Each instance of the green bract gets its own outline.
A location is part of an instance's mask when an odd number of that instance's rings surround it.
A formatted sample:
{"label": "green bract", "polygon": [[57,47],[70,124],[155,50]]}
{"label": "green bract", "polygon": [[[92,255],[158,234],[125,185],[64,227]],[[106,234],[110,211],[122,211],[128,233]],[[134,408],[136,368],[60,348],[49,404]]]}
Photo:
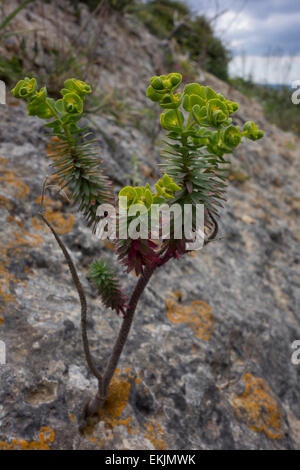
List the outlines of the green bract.
{"label": "green bract", "polygon": [[52,128],[56,134],[61,134],[61,136],[66,132],[73,134],[79,131],[77,123],[83,112],[83,106],[85,95],[91,93],[91,87],[84,82],[73,78],[69,79],[64,82],[64,87],[61,91],[62,99],[55,100],[47,97],[47,93],[46,86],[37,91],[37,83],[35,78],[26,78],[23,80],[19,81],[11,93],[17,98],[24,98],[27,102],[27,106],[28,114],[32,116],[37,116],[43,119],[47,119],[56,118],[52,122],[45,124],[48,127]]}
{"label": "green bract", "polygon": [[121,207],[129,209],[128,208],[134,204],[140,204],[144,205],[148,210],[155,201],[155,195],[151,191],[150,185],[148,184],[144,187],[140,186],[136,187],[127,186],[122,189],[119,193],[119,197],[127,197],[127,206],[121,205]]}
{"label": "green bract", "polygon": [[256,126],[254,122],[250,121],[249,121],[244,124],[244,130],[243,135],[247,137],[249,139],[254,141],[259,139],[263,137],[264,134],[263,131],[258,128],[258,126]]}
{"label": "green bract", "polygon": [[216,99],[212,99],[208,101],[207,108],[207,116],[209,124],[217,128],[221,125],[225,125],[228,124],[228,118],[229,114],[226,106],[225,103],[220,100]]}
{"label": "green bract", "polygon": [[67,113],[73,114],[78,113],[76,114],[81,114],[83,111],[83,101],[80,96],[73,92],[74,93],[68,93],[63,96],[63,100],[64,108]]}
{"label": "green bract", "polygon": [[238,127],[233,126],[229,126],[224,132],[223,137],[224,143],[230,147],[235,147],[240,144],[242,136],[242,135]]}
{"label": "green bract", "polygon": [[31,79],[27,77],[23,80],[20,80],[12,91],[13,96],[17,98],[24,98],[24,99],[28,98],[34,94],[36,90],[37,86],[36,79],[33,78]]}
{"label": "green bract", "polygon": [[65,88],[61,91],[63,95],[70,92],[74,92],[80,96],[84,96],[86,94],[90,94],[92,91],[91,86],[82,81],[72,78],[74,79],[69,79],[64,82],[64,84]]}
{"label": "green bract", "polygon": [[164,174],[162,178],[155,184],[155,187],[157,191],[157,195],[160,196],[170,199],[170,198],[174,198],[174,194],[175,192],[180,190],[182,188],[176,184],[173,179],[166,174]]}
{"label": "green bract", "polygon": [[119,193],[119,197],[127,197],[127,206],[123,206],[123,202],[121,199],[121,207],[127,209],[134,204],[140,204],[144,205],[147,209],[151,208],[152,204],[159,204],[164,202],[165,198],[169,199],[174,197],[174,193],[181,189],[173,180],[168,174],[164,174],[162,178],[155,184],[156,193],[152,192],[149,183],[145,187],[141,186],[134,187],[128,186],[124,187]]}
{"label": "green bract", "polygon": [[172,73],[168,75],[155,76],[150,79],[150,85],[147,90],[147,95],[152,101],[156,102],[160,102],[162,107],[170,109],[174,109],[180,106],[182,96],[181,94],[173,95],[173,91],[181,84],[182,78],[180,74],[176,73]]}
{"label": "green bract", "polygon": [[170,110],[165,113],[161,114],[160,119],[161,126],[165,129],[171,131],[179,132],[184,121],[184,117],[181,111]]}
{"label": "green bract", "polygon": [[162,108],[167,109],[160,115],[160,122],[163,129],[167,130],[169,140],[163,153],[164,161],[161,166],[177,186],[173,193],[166,185],[167,178],[163,178],[155,185],[158,195],[168,199],[171,195],[170,203],[189,204],[203,204],[212,213],[218,214],[217,210],[224,198],[227,177],[226,166],[230,163],[223,158],[223,156],[234,151],[242,141],[243,136],[252,140],[257,140],[263,136],[263,132],[252,122],[246,123],[242,132],[237,126],[232,125],[231,115],[238,110],[238,104],[226,98],[209,87],[194,83],[186,84],[181,92],[174,94],[174,90],[180,85],[182,79],[176,74],[170,74],[166,76],[155,76],[150,81],[150,85],[147,90],[147,96],[153,101],[159,103]]}
{"label": "green bract", "polygon": [[61,91],[62,98],[57,100],[48,97],[46,87],[37,90],[36,78],[26,78],[17,83],[12,93],[15,97],[26,99],[28,114],[43,119],[50,120],[44,125],[52,130],[55,138],[51,144],[52,167],[56,168],[56,174],[62,186],[68,188],[71,196],[88,221],[88,225],[95,230],[98,222],[97,209],[101,203],[111,203],[113,199],[111,188],[107,177],[99,170],[99,160],[92,157],[97,154],[97,150],[91,141],[84,138],[89,135],[83,132],[87,130],[78,126],[78,122],[82,116],[85,96],[91,92],[91,87],[84,82],[73,78],[64,81],[64,87]]}

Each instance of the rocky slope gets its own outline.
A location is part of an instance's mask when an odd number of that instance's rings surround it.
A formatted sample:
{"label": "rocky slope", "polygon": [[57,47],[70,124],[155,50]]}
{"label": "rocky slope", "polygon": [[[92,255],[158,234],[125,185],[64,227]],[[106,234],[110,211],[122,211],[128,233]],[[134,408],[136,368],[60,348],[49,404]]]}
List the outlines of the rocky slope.
{"label": "rocky slope", "polygon": [[[95,392],[96,384],[84,363],[80,331],[80,307],[68,270],[52,236],[36,217],[41,186],[45,176],[49,171],[45,153],[48,138],[39,120],[27,117],[25,107],[8,96],[7,106],[1,106],[0,147],[0,211],[1,223],[0,248],[0,340],[5,341],[7,350],[6,365],[0,365],[0,448],[107,449],[300,449],[300,366],[291,362],[292,342],[300,338],[299,282],[299,232],[296,227],[299,214],[299,140],[265,121],[261,107],[209,74],[199,70],[196,80],[208,85],[241,104],[234,123],[241,125],[245,120],[255,120],[265,131],[264,140],[242,146],[231,159],[233,168],[227,203],[221,215],[221,240],[178,262],[171,262],[155,274],[139,305],[132,331],[111,389],[107,407],[98,420],[79,433],[79,418],[85,398]],[[90,39],[91,32],[101,28],[102,34],[93,35],[95,55],[91,72],[100,90],[115,90],[110,105],[117,107],[117,116],[100,113],[91,116],[95,135],[99,142],[99,152],[116,189],[132,180],[134,155],[144,176],[153,182],[157,175],[155,165],[159,160],[159,144],[158,109],[144,97],[149,77],[157,73],[167,73],[161,44],[131,18],[110,17],[103,23],[99,17],[90,18],[84,8],[80,25],[75,17],[58,11],[54,4],[28,8],[14,20],[15,29],[40,28],[34,37],[28,39],[28,61],[32,49],[30,41],[36,40],[44,52],[54,39],[59,25],[67,45],[75,35],[83,47]],[[120,318],[103,308],[86,278],[87,267],[94,258],[114,259],[110,246],[93,238],[79,215],[53,191],[46,200],[47,214],[62,235],[75,260],[88,295],[89,313],[89,334],[93,351],[100,365],[105,363],[120,324]],[[115,97],[116,92],[130,105],[130,112]],[[11,39],[4,47],[12,48],[18,45]],[[131,275],[128,291],[136,281]],[[43,61],[39,53],[35,61]]]}

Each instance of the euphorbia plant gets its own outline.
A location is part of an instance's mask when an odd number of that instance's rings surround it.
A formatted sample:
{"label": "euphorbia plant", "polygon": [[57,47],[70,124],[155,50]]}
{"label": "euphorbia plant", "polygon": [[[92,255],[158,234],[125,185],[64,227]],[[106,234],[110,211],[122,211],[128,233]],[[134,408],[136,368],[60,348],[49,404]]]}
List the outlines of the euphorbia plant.
{"label": "euphorbia plant", "polygon": [[[167,238],[163,229],[163,217],[158,217],[157,234],[154,238],[149,230],[140,231],[138,236],[128,236],[127,230],[136,217],[131,210],[137,204],[147,221],[151,220],[153,207],[164,205],[171,208],[176,206],[183,209],[187,204],[191,208],[192,230],[197,231],[196,206],[204,207],[203,245],[215,239],[218,229],[216,218],[223,201],[227,177],[225,154],[232,153],[245,137],[252,140],[260,139],[264,133],[252,122],[247,122],[242,130],[231,124],[231,115],[237,111],[238,105],[208,87],[193,83],[185,85],[182,91],[175,93],[182,80],[180,73],[152,77],[147,92],[148,99],[158,103],[164,110],[160,117],[161,127],[167,131],[167,140],[163,149],[161,166],[163,174],[153,188],[148,184],[136,187],[126,186],[119,193],[119,201],[115,198],[110,182],[101,170],[101,162],[97,157],[94,142],[88,139],[87,129],[79,126],[83,111],[84,97],[91,92],[91,87],[84,82],[74,79],[67,80],[61,92],[62,98],[56,101],[48,97],[46,88],[37,89],[35,78],[20,80],[12,91],[14,97],[27,100],[28,114],[49,121],[44,125],[53,131],[51,155],[51,166],[61,189],[67,189],[69,196],[83,213],[94,232],[106,216],[105,211],[99,212],[102,207],[116,207],[114,240],[119,262],[126,266],[128,274],[134,270],[139,278],[130,296],[126,297],[113,267],[102,260],[93,261],[89,270],[89,277],[98,291],[105,306],[122,314],[123,318],[119,333],[106,367],[99,370],[90,352],[86,323],[87,306],[85,294],[73,262],[65,245],[44,214],[43,200],[47,184],[46,179],[43,188],[39,215],[51,230],[67,261],[81,304],[81,321],[84,352],[89,368],[98,381],[98,392],[86,407],[86,415],[92,415],[105,404],[110,383],[129,333],[138,301],[153,273],[171,259],[184,256],[188,250],[189,239],[184,230],[179,238],[176,233],[176,219],[172,218]],[[126,237],[121,236],[121,223],[125,213]]]}

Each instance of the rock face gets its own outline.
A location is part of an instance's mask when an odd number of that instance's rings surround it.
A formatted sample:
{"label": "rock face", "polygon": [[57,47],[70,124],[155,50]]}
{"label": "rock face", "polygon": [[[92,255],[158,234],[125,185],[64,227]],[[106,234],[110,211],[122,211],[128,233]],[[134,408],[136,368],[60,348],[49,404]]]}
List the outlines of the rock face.
{"label": "rock face", "polygon": [[[48,138],[40,120],[26,116],[25,106],[8,96],[7,106],[1,106],[0,147],[0,208],[1,225],[0,248],[0,339],[6,343],[6,364],[0,365],[0,448],[93,449],[300,449],[300,366],[292,362],[292,343],[300,338],[299,282],[299,238],[296,221],[299,216],[299,140],[291,134],[285,133],[267,122],[260,107],[211,75],[200,71],[197,79],[241,104],[234,123],[240,125],[247,120],[255,120],[265,131],[264,139],[256,143],[247,143],[232,156],[232,173],[227,202],[221,214],[221,239],[180,261],[170,263],[155,273],[139,305],[130,337],[111,387],[107,406],[98,419],[79,432],[79,419],[85,399],[96,391],[96,382],[86,367],[81,340],[79,302],[66,265],[53,237],[36,216],[42,181],[49,171],[45,153]],[[132,19],[127,17],[107,20],[95,46],[97,61],[93,67],[98,72],[99,90],[110,87],[126,98],[129,108],[125,113],[119,101],[117,115],[101,113],[90,116],[95,136],[99,142],[99,153],[117,190],[135,178],[132,158],[137,155],[139,168],[151,184],[157,176],[158,146],[163,136],[158,127],[158,109],[145,99],[146,82],[153,74],[171,72],[164,64],[160,43]],[[104,309],[86,278],[88,264],[95,258],[113,259],[114,255],[109,246],[93,237],[76,211],[53,190],[46,198],[47,215],[61,234],[77,265],[88,298],[89,334],[93,354],[103,368],[122,320]],[[54,28],[52,18],[54,5],[45,5],[43,21],[38,10],[28,9],[17,17],[18,27],[33,19],[49,28],[49,42]],[[77,33],[89,16],[84,8],[80,26],[72,15],[65,18],[65,31]],[[119,274],[128,291],[134,286],[136,278]],[[87,41],[88,35],[84,28],[79,41]],[[97,25],[98,18],[89,18],[91,28]]]}

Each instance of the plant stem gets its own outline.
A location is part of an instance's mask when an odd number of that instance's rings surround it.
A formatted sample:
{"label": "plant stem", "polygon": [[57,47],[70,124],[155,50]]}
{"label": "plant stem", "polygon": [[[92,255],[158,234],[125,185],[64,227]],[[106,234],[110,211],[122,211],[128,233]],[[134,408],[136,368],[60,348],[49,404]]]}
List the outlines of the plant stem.
{"label": "plant stem", "polygon": [[98,392],[94,398],[86,407],[84,411],[86,416],[92,416],[104,405],[107,395],[109,385],[128,337],[133,320],[137,304],[155,269],[155,265],[146,268],[139,278],[135,287],[131,295],[129,303],[116,341],[103,375],[99,371],[96,366],[90,352],[87,332],[86,321],[87,305],[85,293],[79,278],[74,264],[66,247],[55,230],[43,214],[44,207],[43,207],[45,191],[47,187],[47,177],[44,182],[42,191],[39,215],[46,225],[49,227],[62,251],[66,260],[79,296],[81,307],[81,322],[82,336],[84,351],[87,363],[91,371],[98,381]]}
{"label": "plant stem", "polygon": [[39,215],[47,226],[49,227],[62,251],[67,262],[70,271],[72,276],[73,281],[78,293],[80,301],[81,307],[81,323],[83,346],[85,355],[87,363],[91,371],[98,381],[99,385],[102,384],[102,375],[98,370],[95,364],[91,355],[89,347],[89,343],[87,333],[86,321],[87,307],[86,297],[81,283],[78,276],[76,269],[72,260],[64,244],[53,227],[44,216],[40,211]]}
{"label": "plant stem", "polygon": [[94,415],[103,405],[107,396],[108,388],[114,373],[128,336],[133,320],[137,304],[156,267],[145,268],[144,272],[140,277],[132,293],[125,316],[120,329],[119,334],[110,357],[103,375],[102,383],[94,399],[89,404],[86,410],[86,414],[90,416]]}

